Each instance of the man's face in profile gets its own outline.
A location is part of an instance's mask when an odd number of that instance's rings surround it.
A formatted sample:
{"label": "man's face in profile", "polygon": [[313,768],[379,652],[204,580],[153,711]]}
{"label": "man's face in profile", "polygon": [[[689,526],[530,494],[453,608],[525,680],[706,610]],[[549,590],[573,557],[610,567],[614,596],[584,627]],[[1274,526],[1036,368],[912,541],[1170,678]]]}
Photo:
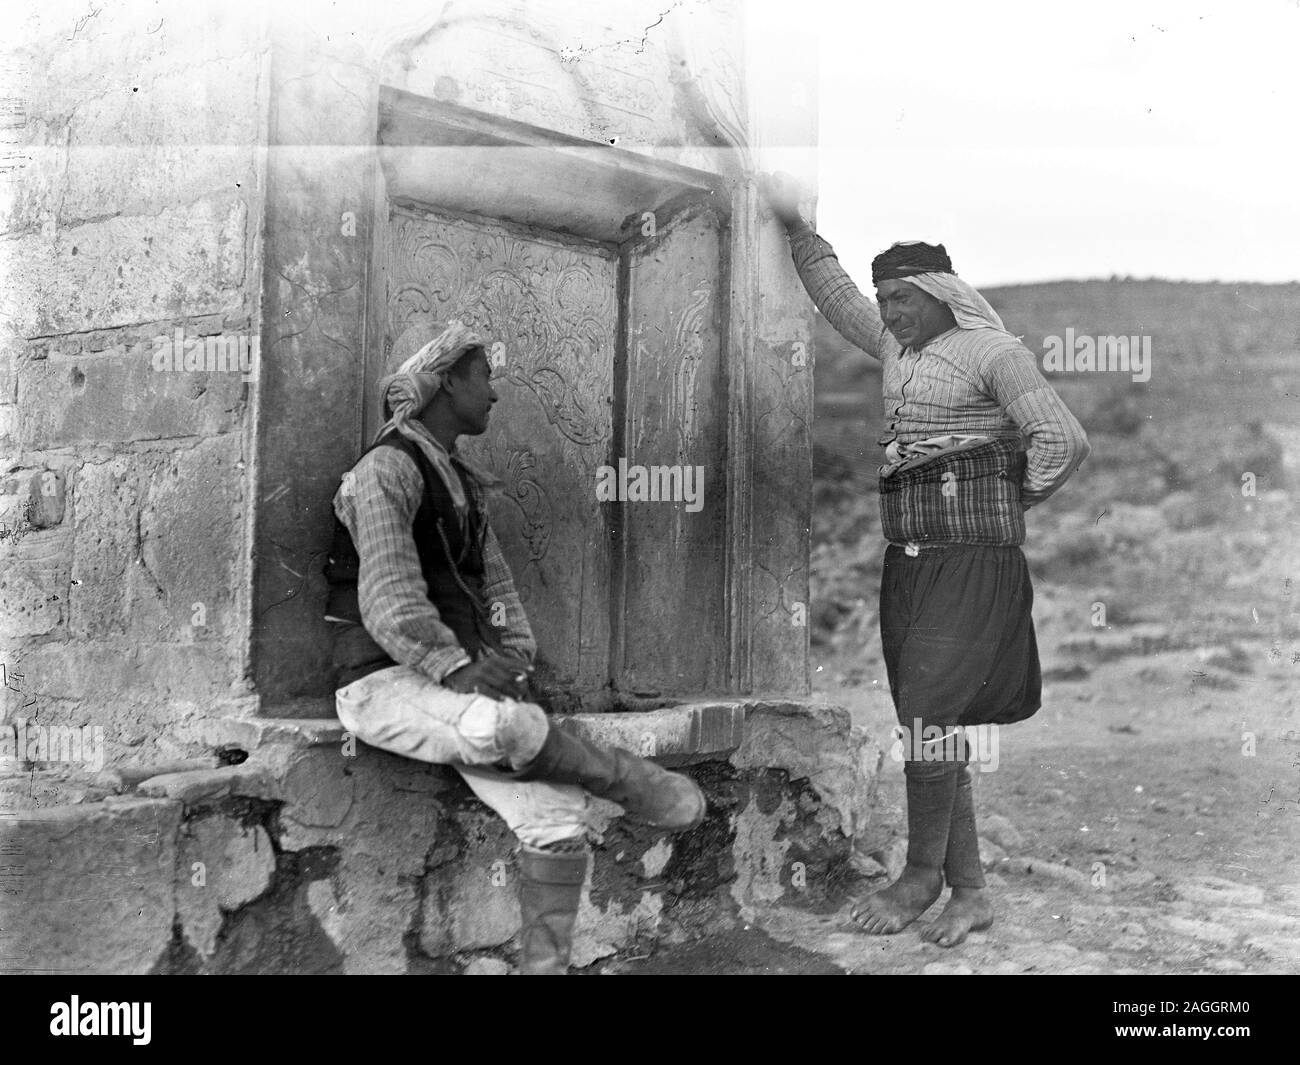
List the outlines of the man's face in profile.
{"label": "man's face in profile", "polygon": [[880,282],[876,291],[881,317],[889,331],[904,348],[918,349],[930,340],[955,326],[955,318],[946,304],[904,280],[894,279]]}
{"label": "man's face in profile", "polygon": [[466,435],[480,435],[485,432],[488,426],[491,408],[499,398],[492,383],[492,371],[485,349],[479,348],[462,357],[453,368],[444,387],[451,399],[451,410],[459,425],[459,432]]}

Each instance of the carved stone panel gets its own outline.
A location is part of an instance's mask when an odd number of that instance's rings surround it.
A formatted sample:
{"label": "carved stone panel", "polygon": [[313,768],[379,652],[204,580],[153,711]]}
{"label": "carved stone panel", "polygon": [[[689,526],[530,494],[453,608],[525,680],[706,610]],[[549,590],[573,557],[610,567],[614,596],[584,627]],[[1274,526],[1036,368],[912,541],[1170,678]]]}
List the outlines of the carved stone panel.
{"label": "carved stone panel", "polygon": [[563,702],[603,686],[608,678],[610,551],[605,512],[595,497],[596,470],[608,460],[612,444],[613,363],[617,322],[618,261],[610,248],[501,224],[394,207],[390,215],[387,266],[387,323],[383,372],[390,372],[449,319],[459,319],[479,331],[489,346],[499,398],[486,435],[459,442],[466,455],[505,482],[491,500],[491,514],[539,646],[537,685],[543,694]]}
{"label": "carved stone panel", "polygon": [[[635,691],[671,693],[714,690],[722,684],[728,646],[725,589],[727,485],[727,409],[721,342],[723,271],[717,222],[707,213],[678,219],[630,254],[628,289],[628,365],[624,448],[629,469],[641,467],[661,498],[635,499],[630,478],[624,503],[623,620],[618,674],[621,687]],[[665,499],[662,488],[674,474],[682,479],[677,498]]]}

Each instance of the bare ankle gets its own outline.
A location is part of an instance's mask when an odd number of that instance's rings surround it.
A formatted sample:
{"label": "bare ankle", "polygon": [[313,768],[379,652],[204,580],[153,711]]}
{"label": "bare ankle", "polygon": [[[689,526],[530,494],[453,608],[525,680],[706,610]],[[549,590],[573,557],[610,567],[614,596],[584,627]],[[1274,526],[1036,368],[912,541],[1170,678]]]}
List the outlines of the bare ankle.
{"label": "bare ankle", "polygon": [[941,871],[925,867],[909,865],[905,866],[899,878],[901,882],[922,886],[927,888],[942,887],[943,879]]}

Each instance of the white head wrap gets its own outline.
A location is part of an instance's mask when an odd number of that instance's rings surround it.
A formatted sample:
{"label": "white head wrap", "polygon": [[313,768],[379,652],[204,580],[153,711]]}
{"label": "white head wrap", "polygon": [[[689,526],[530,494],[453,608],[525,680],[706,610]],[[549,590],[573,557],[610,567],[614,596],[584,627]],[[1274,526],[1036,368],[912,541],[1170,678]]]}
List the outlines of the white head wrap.
{"label": "white head wrap", "polygon": [[953,313],[958,329],[999,329],[1006,334],[1006,329],[997,313],[976,289],[953,273],[915,273],[896,279],[908,283],[946,303]]}
{"label": "white head wrap", "polygon": [[[403,362],[396,372],[383,378],[379,383],[383,415],[389,418],[376,435],[375,442],[392,430],[416,444],[445,483],[457,512],[463,521],[468,511],[468,503],[460,479],[452,465],[450,454],[418,419],[420,413],[442,387],[446,371],[471,349],[485,346],[480,337],[461,321],[450,320],[445,329]],[[490,474],[477,468],[458,455],[457,461],[467,473],[481,484],[490,487],[501,483]]]}
{"label": "white head wrap", "polygon": [[946,304],[952,311],[958,327],[964,329],[991,328],[1006,332],[1002,320],[983,296],[972,286],[954,274],[941,272],[923,272],[902,277],[897,279],[914,285],[923,291]]}

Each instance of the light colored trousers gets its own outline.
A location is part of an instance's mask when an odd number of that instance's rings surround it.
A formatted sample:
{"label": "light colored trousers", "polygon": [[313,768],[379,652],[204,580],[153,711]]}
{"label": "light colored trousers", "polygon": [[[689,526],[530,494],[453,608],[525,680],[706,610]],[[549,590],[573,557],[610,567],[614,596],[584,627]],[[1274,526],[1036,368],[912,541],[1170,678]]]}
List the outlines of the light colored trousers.
{"label": "light colored trousers", "polygon": [[518,769],[538,754],[550,728],[542,708],[531,703],[456,692],[437,683],[412,668],[398,665],[372,673],[336,691],[336,712],[341,723],[361,741],[385,751],[429,763],[453,766],[479,798],[502,817],[523,845],[535,849],[585,836],[591,804],[587,791],[577,786],[513,780],[492,766],[504,760]]}

